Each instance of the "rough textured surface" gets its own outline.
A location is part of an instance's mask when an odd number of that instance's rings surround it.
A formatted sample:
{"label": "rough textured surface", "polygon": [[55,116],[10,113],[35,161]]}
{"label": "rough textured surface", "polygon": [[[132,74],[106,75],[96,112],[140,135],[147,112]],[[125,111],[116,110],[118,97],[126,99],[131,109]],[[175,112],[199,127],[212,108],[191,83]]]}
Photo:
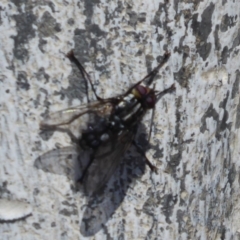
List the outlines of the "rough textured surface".
{"label": "rough textured surface", "polygon": [[[240,239],[239,153],[240,103],[239,97],[240,63],[240,48],[239,1],[196,0],[172,1],[114,1],[102,0],[60,1],[2,0],[0,4],[0,146],[0,198],[23,200],[29,202],[33,209],[32,216],[20,222],[0,224],[1,239],[54,239],[107,239]],[[67,178],[38,170],[33,167],[34,160],[40,155],[58,145],[67,146],[71,142],[66,135],[57,132],[44,138],[39,133],[39,122],[44,114],[86,102],[85,85],[75,67],[71,65],[65,55],[72,47],[82,63],[92,75],[99,94],[104,97],[112,96],[123,92],[126,88],[140,79],[157,64],[166,50],[172,54],[167,67],[160,71],[156,89],[161,90],[175,82],[177,90],[175,94],[165,96],[157,105],[151,141],[152,148],[147,152],[148,157],[159,168],[157,175],[138,164],[141,157],[133,150],[126,155],[125,161],[116,174],[117,184],[114,193],[107,193],[104,198],[92,200],[86,198],[71,188],[72,184]],[[144,121],[144,125],[148,130],[150,113]],[[143,134],[139,134],[139,142],[145,142]]]}

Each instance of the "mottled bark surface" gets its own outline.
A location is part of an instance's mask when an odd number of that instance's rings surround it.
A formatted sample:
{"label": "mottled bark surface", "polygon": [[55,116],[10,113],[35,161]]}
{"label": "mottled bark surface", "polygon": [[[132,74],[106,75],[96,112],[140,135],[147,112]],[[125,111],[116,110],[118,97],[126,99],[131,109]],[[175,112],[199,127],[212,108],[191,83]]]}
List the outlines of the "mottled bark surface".
{"label": "mottled bark surface", "polygon": [[[240,192],[239,188],[240,120],[239,84],[240,78],[240,20],[240,1],[211,0],[129,1],[103,1],[99,0],[61,1],[2,0],[0,4],[0,142],[0,197],[5,199],[26,201],[32,206],[32,215],[24,220],[8,223],[1,223],[0,228],[1,239],[179,239],[240,239]],[[39,135],[39,122],[46,113],[59,110],[86,102],[86,93],[85,84],[78,71],[64,55],[72,48],[81,62],[91,74],[99,95],[105,98],[122,93],[129,87],[157,65],[166,50],[171,52],[171,57],[165,67],[159,72],[156,89],[161,91],[175,82],[176,92],[163,97],[156,106],[152,135],[147,153],[148,158],[158,167],[158,174],[151,173],[149,169],[142,165],[141,155],[130,149],[124,158],[123,163],[111,180],[113,191],[107,188],[104,197],[97,199],[88,199],[80,192],[73,191],[72,184],[66,177],[38,170],[33,165],[36,158],[44,153],[59,146],[70,146],[70,140],[66,134],[57,132],[48,136]],[[138,137],[138,143],[146,145],[145,134],[149,131],[151,112],[143,121]]]}

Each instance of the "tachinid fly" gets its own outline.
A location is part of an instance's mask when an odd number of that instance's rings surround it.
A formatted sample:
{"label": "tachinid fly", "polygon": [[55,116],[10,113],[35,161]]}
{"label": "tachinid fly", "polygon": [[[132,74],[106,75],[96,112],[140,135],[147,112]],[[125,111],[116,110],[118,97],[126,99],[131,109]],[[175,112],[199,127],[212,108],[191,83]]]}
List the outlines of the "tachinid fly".
{"label": "tachinid fly", "polygon": [[[89,83],[97,100],[77,107],[70,108],[57,112],[51,114],[41,122],[40,127],[43,130],[56,130],[66,132],[71,138],[75,147],[64,148],[59,154],[58,149],[45,154],[36,160],[35,166],[41,168],[52,168],[51,172],[59,173],[64,172],[68,175],[75,174],[75,180],[83,185],[84,190],[87,195],[95,193],[102,189],[115,171],[120,162],[123,155],[130,146],[134,144],[138,150],[139,148],[134,140],[139,123],[147,111],[154,108],[156,103],[164,94],[172,92],[175,88],[174,84],[163,91],[159,92],[149,87],[152,83],[159,70],[167,61],[170,55],[169,53],[165,53],[162,62],[146,76],[131,87],[123,94],[116,97],[105,99],[100,98],[96,93],[89,75],[74,55],[73,50],[66,55],[79,69],[85,81]],[[144,153],[140,151],[152,171],[156,171],[156,169],[147,158]],[[79,156],[75,162],[69,157],[72,153]],[[59,158],[58,162],[54,163],[54,157]],[[78,174],[80,167],[82,172]],[[65,162],[64,157],[67,159]]]}

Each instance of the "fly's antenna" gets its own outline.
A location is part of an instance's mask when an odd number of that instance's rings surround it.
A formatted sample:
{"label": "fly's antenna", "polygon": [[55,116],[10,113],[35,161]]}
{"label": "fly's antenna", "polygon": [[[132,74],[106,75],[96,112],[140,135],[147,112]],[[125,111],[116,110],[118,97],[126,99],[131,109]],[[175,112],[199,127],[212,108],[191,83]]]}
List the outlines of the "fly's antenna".
{"label": "fly's antenna", "polygon": [[[94,87],[91,79],[89,75],[81,64],[75,56],[73,50],[71,50],[66,56],[68,57],[70,61],[74,63],[78,68],[80,71],[82,75],[82,76],[86,82],[87,83],[88,82],[90,83],[92,90],[97,100],[102,101],[100,100],[104,100],[102,98],[98,96]],[[88,87],[86,83],[86,88],[87,92],[88,92]],[[88,101],[89,103],[88,93],[87,94]]]}

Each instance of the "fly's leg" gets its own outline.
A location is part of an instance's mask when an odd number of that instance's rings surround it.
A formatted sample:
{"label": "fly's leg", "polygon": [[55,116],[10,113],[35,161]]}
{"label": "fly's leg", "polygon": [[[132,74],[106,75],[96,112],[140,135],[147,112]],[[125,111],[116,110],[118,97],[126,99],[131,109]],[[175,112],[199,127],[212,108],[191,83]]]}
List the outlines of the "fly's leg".
{"label": "fly's leg", "polygon": [[[83,77],[86,82],[88,81],[90,84],[93,92],[97,100],[102,101],[100,100],[104,100],[102,98],[98,96],[94,87],[91,79],[89,75],[81,64],[75,56],[73,50],[71,50],[66,56],[68,57],[71,62],[72,62],[77,66],[81,73]],[[88,90],[87,84],[86,86],[87,90]],[[89,99],[88,100],[89,102]]]}
{"label": "fly's leg", "polygon": [[[148,143],[150,140],[152,131],[152,127],[155,113],[155,106],[152,110],[151,120],[150,125],[150,130],[148,136]],[[155,90],[156,83],[155,82],[153,89]]]}
{"label": "fly's leg", "polygon": [[151,170],[152,171],[156,173],[157,173],[157,169],[149,160],[145,154],[145,152],[139,147],[135,141],[136,140],[133,140],[133,144],[139,152],[144,158],[147,164]]}
{"label": "fly's leg", "polygon": [[150,86],[152,83],[160,68],[162,68],[168,60],[171,54],[169,52],[165,52],[165,54],[164,54],[162,59],[158,66],[153,69],[144,79],[148,78],[149,76],[148,82],[147,80],[146,85]]}
{"label": "fly's leg", "polygon": [[132,86],[125,94],[125,96],[129,94],[133,89],[147,79],[148,79],[147,83],[145,84],[148,86],[150,86],[152,83],[160,68],[162,68],[168,60],[171,54],[168,52],[167,51],[164,55],[162,60],[160,64],[156,67],[148,74],[142,79]]}
{"label": "fly's leg", "polygon": [[[173,84],[168,88],[166,89],[161,92],[157,91],[154,91],[156,95],[157,101],[164,95],[168,93],[170,93],[175,90],[175,84]],[[152,126],[155,113],[155,106],[152,111],[151,121],[149,134],[148,137],[148,141],[150,141],[152,130]],[[155,89],[155,85],[154,83],[154,88],[152,89]]]}
{"label": "fly's leg", "polygon": [[[157,101],[164,95],[168,93],[170,93],[175,90],[175,84],[173,84],[168,88],[166,89],[161,92],[155,91],[156,97],[157,97]],[[152,171],[156,172],[156,167],[152,165],[152,164],[145,155],[145,154],[141,148],[137,145],[135,141],[134,140],[134,145],[145,158],[146,161],[148,165]],[[149,133],[148,137],[148,141],[150,141],[152,130],[153,119],[154,117],[155,112],[155,108],[153,108],[152,113],[151,120],[151,124]],[[155,90],[155,86],[154,84],[154,88]]]}
{"label": "fly's leg", "polygon": [[165,94],[170,93],[174,91],[175,91],[176,87],[175,88],[175,84],[172,84],[170,87],[162,91],[163,92],[155,91],[155,92],[157,100],[158,102],[159,100],[159,99],[163,97]]}

